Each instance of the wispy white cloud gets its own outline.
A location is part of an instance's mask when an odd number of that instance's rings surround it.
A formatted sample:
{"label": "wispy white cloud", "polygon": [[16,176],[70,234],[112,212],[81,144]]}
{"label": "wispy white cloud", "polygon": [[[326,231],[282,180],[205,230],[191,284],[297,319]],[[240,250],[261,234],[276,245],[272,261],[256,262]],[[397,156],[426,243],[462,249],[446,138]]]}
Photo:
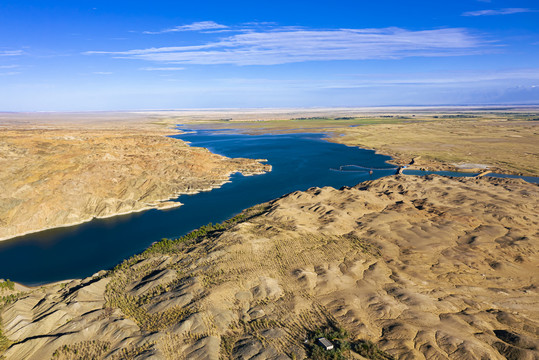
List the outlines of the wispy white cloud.
{"label": "wispy white cloud", "polygon": [[347,79],[329,84],[323,88],[357,88],[378,86],[434,85],[432,86],[440,85],[444,86],[449,85],[462,86],[466,84],[472,85],[480,83],[483,84],[493,82],[504,82],[535,81],[539,80],[539,68],[525,68],[521,69],[516,69],[489,71],[461,71],[443,74],[423,73],[395,74],[348,74]]}
{"label": "wispy white cloud", "polygon": [[17,68],[20,66],[18,65],[0,65],[0,69],[10,69]]}
{"label": "wispy white cloud", "polygon": [[0,76],[6,76],[17,75],[21,73],[16,71],[13,71],[9,72],[0,72]]}
{"label": "wispy white cloud", "polygon": [[[333,94],[327,91],[353,90],[364,91],[375,91],[379,90],[385,93],[394,95],[406,92],[411,89],[423,91],[427,94],[429,90],[452,89],[456,91],[468,89],[492,89],[519,86],[526,88],[532,88],[538,84],[539,76],[539,68],[523,68],[519,69],[504,69],[477,71],[421,72],[389,73],[375,73],[357,74],[351,73],[341,74],[341,78],[326,79],[312,78],[293,79],[284,77],[280,78],[243,78],[239,77],[225,78],[215,78],[208,82],[199,83],[202,89],[211,89],[212,91],[227,92],[241,91],[245,93],[253,93],[271,89],[278,92],[295,91],[305,91],[311,94],[318,91],[327,94]],[[193,89],[193,84],[185,83],[189,89]],[[173,81],[182,81],[177,79]]]}
{"label": "wispy white cloud", "polygon": [[138,70],[149,71],[178,71],[186,69],[183,67],[144,67],[146,68],[141,68]]}
{"label": "wispy white cloud", "polygon": [[221,29],[226,29],[229,27],[212,21],[203,21],[201,22],[196,22],[191,24],[178,26],[158,31],[144,31],[143,34],[159,34],[175,32],[196,31],[214,30]]}
{"label": "wispy white cloud", "polygon": [[250,31],[222,38],[216,41],[198,45],[151,48],[112,52],[104,51],[89,51],[84,54],[106,54],[121,58],[129,58],[168,63],[258,65],[270,65],[309,61],[340,60],[386,59],[416,56],[449,56],[474,54],[479,53],[484,42],[464,29],[456,28],[414,31],[397,28],[318,30],[295,28],[280,28],[263,31]]}
{"label": "wispy white cloud", "polygon": [[503,8],[505,9],[500,9],[494,10],[494,9],[474,11],[465,12],[461,15],[464,16],[482,16],[503,15],[508,15],[512,14],[523,13],[534,12],[534,10],[527,8]]}
{"label": "wispy white cloud", "polygon": [[23,54],[23,51],[21,50],[0,50],[0,56],[19,56]]}
{"label": "wispy white cloud", "polygon": [[99,71],[95,71],[97,72],[93,72],[93,74],[98,75],[109,75],[113,74],[113,72]]}

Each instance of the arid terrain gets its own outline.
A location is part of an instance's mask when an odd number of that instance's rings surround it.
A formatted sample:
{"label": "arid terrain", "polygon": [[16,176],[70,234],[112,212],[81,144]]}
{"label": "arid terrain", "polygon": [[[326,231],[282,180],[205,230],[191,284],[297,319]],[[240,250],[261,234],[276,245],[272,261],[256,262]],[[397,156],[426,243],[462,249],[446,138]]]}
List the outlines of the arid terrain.
{"label": "arid terrain", "polygon": [[[8,300],[1,312],[3,355],[6,359],[271,359],[335,358],[408,359],[539,359],[539,272],[539,186],[509,179],[393,176],[339,190],[327,187],[292,193],[248,210],[221,225],[202,228],[181,239],[162,241],[108,272],[102,271],[93,277],[22,292]],[[337,345],[331,353],[324,353],[314,340],[323,334]]]}
{"label": "arid terrain", "polygon": [[251,132],[280,132],[307,131],[333,134],[330,140],[338,143],[372,149],[392,157],[395,164],[407,165],[413,162],[415,168],[434,170],[480,171],[489,170],[494,172],[532,176],[539,176],[539,111],[538,107],[489,108],[467,107],[405,107],[399,108],[295,109],[276,111],[263,110],[255,111],[201,112],[171,113],[162,117],[162,121],[172,123],[206,124],[211,127],[236,128]]}
{"label": "arid terrain", "polygon": [[516,119],[509,117],[474,118],[461,119],[457,118],[434,119],[420,122],[361,126],[349,128],[342,132],[342,136],[333,138],[334,141],[348,145],[354,145],[374,149],[381,153],[392,156],[396,164],[408,164],[413,162],[414,167],[433,170],[480,171],[488,169],[494,172],[535,176],[539,176],[539,121]]}
{"label": "arid terrain", "polygon": [[96,217],[105,217],[152,208],[165,208],[181,205],[170,200],[181,194],[210,189],[227,181],[229,174],[236,171],[252,174],[268,171],[272,165],[246,159],[227,159],[167,137],[178,132],[172,129],[175,124],[183,123],[189,126],[232,127],[252,132],[314,131],[332,134],[330,140],[348,145],[370,148],[393,157],[393,162],[400,165],[412,164],[416,168],[434,170],[490,171],[533,176],[539,176],[539,115],[536,108],[495,109],[457,108],[425,108],[313,109],[184,111],[124,113],[86,113],[0,114],[0,240],[45,229],[81,223]]}
{"label": "arid terrain", "polygon": [[261,173],[271,170],[271,166],[252,159],[231,159],[211,153],[203,148],[190,147],[183,141],[166,137],[178,132],[160,125],[152,124],[150,118],[136,115],[62,114],[35,115],[17,114],[0,116],[0,240],[35,231],[85,222],[97,217],[105,217],[153,208],[163,208],[179,206],[179,202],[168,201],[182,194],[208,190],[221,185],[228,180],[230,174],[238,171],[246,175]]}

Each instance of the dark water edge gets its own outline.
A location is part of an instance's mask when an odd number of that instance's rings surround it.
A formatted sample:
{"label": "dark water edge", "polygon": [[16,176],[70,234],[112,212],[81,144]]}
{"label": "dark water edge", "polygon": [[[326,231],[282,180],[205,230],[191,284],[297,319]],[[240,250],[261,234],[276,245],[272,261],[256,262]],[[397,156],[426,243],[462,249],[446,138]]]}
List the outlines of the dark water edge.
{"label": "dark water edge", "polygon": [[[190,142],[192,146],[207,147],[211,152],[231,157],[243,157],[266,159],[274,167],[271,173],[246,177],[239,174],[232,175],[230,182],[214,190],[193,195],[182,195],[177,200],[185,204],[179,208],[164,210],[151,210],[103,219],[98,219],[79,225],[42,231],[0,242],[0,278],[7,278],[29,286],[34,286],[67,279],[87,277],[102,269],[109,269],[133,255],[141,252],[154,242],[164,238],[176,238],[210,222],[217,223],[236,215],[244,209],[279,197],[288,193],[313,187],[331,186],[337,188],[344,186],[353,186],[361,182],[395,174],[395,166],[386,162],[392,158],[372,151],[330,142],[324,140],[325,135],[306,133],[248,135],[232,130],[207,130],[190,131],[180,135],[172,136]],[[472,176],[476,174],[444,172],[426,172],[406,170],[407,174],[423,175],[430,173],[452,176]],[[368,169],[374,169],[371,175]],[[532,178],[537,183],[539,178]]]}
{"label": "dark water edge", "polygon": [[[192,146],[206,147],[212,152],[231,157],[267,158],[273,169],[270,173],[246,177],[239,174],[233,175],[230,182],[217,189],[193,195],[182,195],[177,200],[185,204],[178,208],[166,210],[151,210],[103,219],[96,219],[80,225],[53,229],[31,234],[0,242],[0,278],[8,278],[26,285],[34,286],[66,279],[87,277],[102,269],[110,269],[125,259],[144,250],[154,242],[166,237],[175,238],[210,222],[221,222],[239,213],[244,209],[297,190],[305,190],[314,186],[353,186],[362,181],[375,179],[395,173],[394,166],[385,162],[391,158],[371,151],[323,141],[324,134],[310,134],[249,135],[226,131],[198,130],[190,133],[173,136],[191,142]],[[383,169],[370,174],[366,171],[358,172],[338,172],[330,169],[349,164],[355,164]]]}

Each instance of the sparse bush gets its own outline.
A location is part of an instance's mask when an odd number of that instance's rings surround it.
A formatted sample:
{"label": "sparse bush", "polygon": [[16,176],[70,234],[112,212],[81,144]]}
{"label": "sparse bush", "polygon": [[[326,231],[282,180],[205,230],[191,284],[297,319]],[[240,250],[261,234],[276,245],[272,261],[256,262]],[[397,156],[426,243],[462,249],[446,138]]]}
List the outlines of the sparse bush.
{"label": "sparse bush", "polygon": [[53,360],[76,360],[82,359],[86,360],[95,359],[99,359],[103,357],[110,349],[110,344],[111,343],[97,340],[91,341],[85,341],[77,343],[70,345],[65,345],[55,350],[52,356]]}
{"label": "sparse bush", "polygon": [[[8,349],[11,344],[11,342],[8,338],[3,335],[2,330],[0,327],[0,354],[2,353],[7,349]],[[2,359],[2,356],[0,355],[0,359]]]}
{"label": "sparse bush", "polygon": [[6,305],[8,305],[14,302],[19,298],[21,294],[19,293],[14,293],[16,294],[12,294],[4,296],[0,296],[0,308]]}
{"label": "sparse bush", "polygon": [[353,343],[353,350],[362,356],[368,359],[379,360],[392,360],[395,358],[378,348],[376,344],[370,341],[365,341],[363,342]]}
{"label": "sparse bush", "polygon": [[267,210],[267,206],[259,205],[248,209],[230,219],[220,223],[215,224],[211,223],[204,225],[177,239],[171,239],[165,238],[149,247],[143,254],[145,255],[154,254],[164,254],[180,252],[184,249],[181,245],[188,245],[193,243],[197,240],[216,232],[221,232],[228,229],[234,225],[261,214]]}
{"label": "sparse bush", "polygon": [[0,283],[0,289],[3,289],[14,290],[14,282],[8,279]]}

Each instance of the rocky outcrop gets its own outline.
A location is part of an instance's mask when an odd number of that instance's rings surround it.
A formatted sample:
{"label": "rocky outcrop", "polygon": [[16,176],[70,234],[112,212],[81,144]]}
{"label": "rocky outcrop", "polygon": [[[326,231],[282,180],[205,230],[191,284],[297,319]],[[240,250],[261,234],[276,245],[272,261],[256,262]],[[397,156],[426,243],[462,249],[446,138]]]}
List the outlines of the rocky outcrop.
{"label": "rocky outcrop", "polygon": [[271,170],[270,166],[253,159],[231,159],[211,153],[203,148],[189,147],[185,142],[164,136],[165,132],[152,129],[126,128],[98,129],[71,129],[58,127],[44,129],[22,128],[0,129],[0,240],[39,230],[76,224],[98,217],[106,217],[153,208],[167,208],[180,206],[180,202],[168,201],[182,194],[210,190],[227,182],[231,173],[240,172],[246,175],[257,174]]}
{"label": "rocky outcrop", "polygon": [[320,331],[332,330],[338,344],[349,344],[338,351],[350,358],[369,357],[379,359],[399,358],[406,359],[537,359],[539,355],[539,304],[537,268],[539,261],[539,187],[520,180],[394,176],[339,190],[327,187],[292,193],[269,203],[250,209],[220,227],[207,228],[175,242],[163,242],[128,260],[111,272],[26,293],[1,311],[3,331],[12,343],[3,355],[8,359],[66,359],[85,358],[108,359],[301,359],[314,356],[319,349],[312,339]]}

